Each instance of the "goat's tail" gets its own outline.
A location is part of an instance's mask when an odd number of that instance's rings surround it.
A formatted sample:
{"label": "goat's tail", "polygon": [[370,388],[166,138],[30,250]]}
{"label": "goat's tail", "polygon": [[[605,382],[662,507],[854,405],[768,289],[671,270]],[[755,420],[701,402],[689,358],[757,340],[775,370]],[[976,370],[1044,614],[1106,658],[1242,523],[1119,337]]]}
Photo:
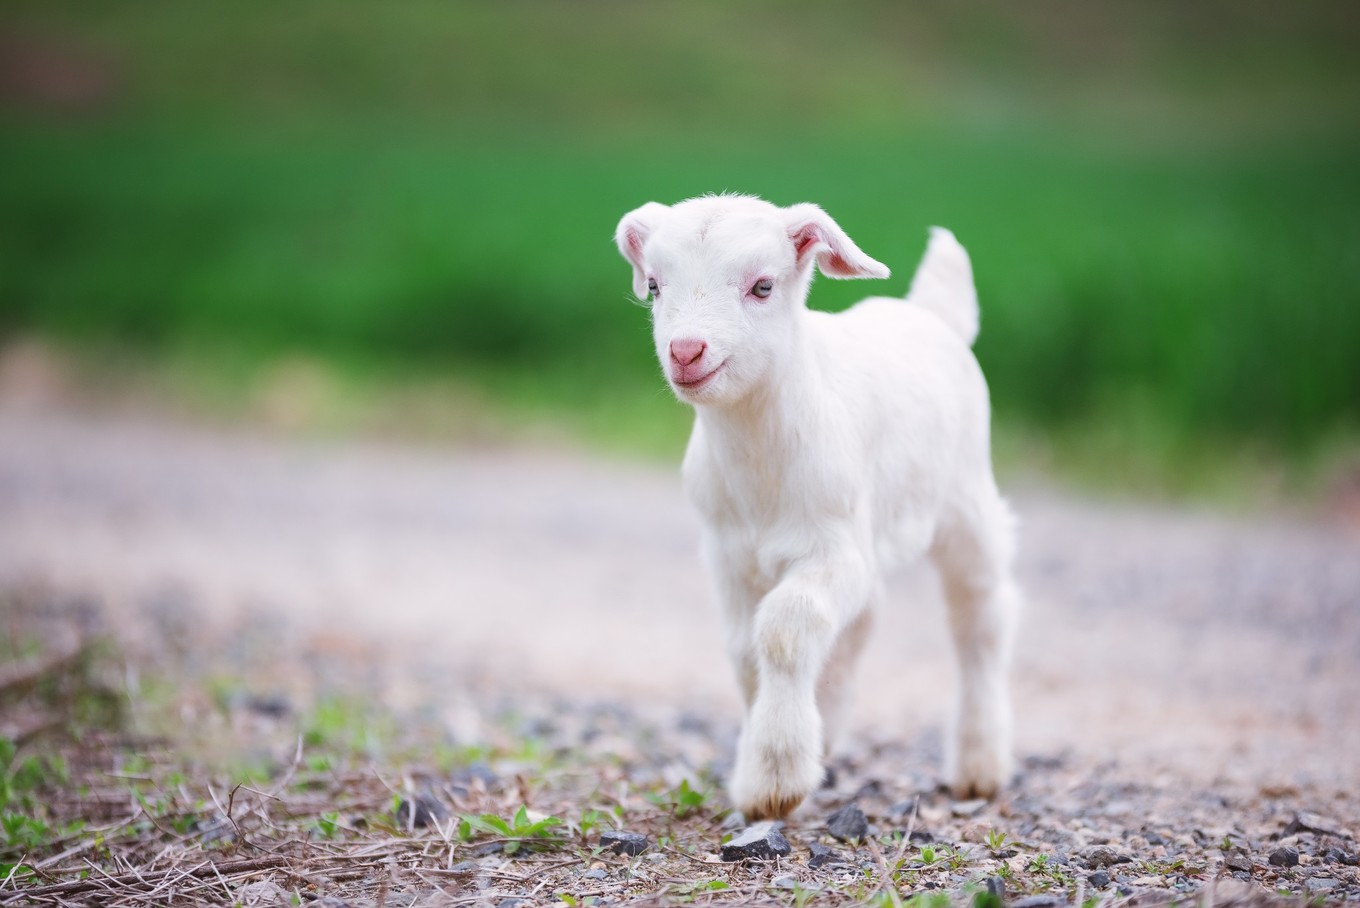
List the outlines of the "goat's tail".
{"label": "goat's tail", "polygon": [[928,246],[914,277],[906,301],[923,306],[933,312],[952,328],[971,346],[979,331],[979,307],[968,253],[948,229],[936,226],[931,228]]}

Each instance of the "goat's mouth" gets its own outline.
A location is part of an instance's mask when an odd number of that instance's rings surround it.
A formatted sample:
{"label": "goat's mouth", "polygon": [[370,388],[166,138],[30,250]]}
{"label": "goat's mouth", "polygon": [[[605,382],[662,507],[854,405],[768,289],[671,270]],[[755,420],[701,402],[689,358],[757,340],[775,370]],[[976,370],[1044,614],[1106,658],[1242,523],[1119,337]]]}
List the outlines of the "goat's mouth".
{"label": "goat's mouth", "polygon": [[672,382],[679,389],[691,392],[700,390],[709,384],[727,365],[726,359],[716,367],[700,377],[686,381],[672,375]]}

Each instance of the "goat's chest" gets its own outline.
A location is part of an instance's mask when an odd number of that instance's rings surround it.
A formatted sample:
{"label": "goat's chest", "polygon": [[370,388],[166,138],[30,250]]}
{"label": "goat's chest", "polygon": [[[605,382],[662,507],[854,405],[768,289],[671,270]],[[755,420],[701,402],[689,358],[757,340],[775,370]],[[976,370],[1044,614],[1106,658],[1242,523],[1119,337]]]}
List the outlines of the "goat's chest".
{"label": "goat's chest", "polygon": [[685,474],[687,489],[704,523],[707,536],[727,568],[741,573],[752,586],[768,588],[778,581],[790,564],[844,541],[846,527],[856,522],[856,489],[834,465],[803,458],[720,460],[702,453],[687,459]]}

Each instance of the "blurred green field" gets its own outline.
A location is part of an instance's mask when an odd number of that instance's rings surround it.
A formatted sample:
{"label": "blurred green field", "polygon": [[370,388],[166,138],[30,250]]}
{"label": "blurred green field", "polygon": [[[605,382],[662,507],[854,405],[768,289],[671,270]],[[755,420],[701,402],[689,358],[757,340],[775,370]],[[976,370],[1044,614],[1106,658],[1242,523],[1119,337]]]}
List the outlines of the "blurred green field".
{"label": "blurred green field", "polygon": [[[984,311],[979,349],[1002,427],[1060,448],[1099,438],[1093,462],[1113,471],[1140,459],[1166,477],[1203,452],[1248,449],[1304,463],[1360,433],[1360,111],[1360,66],[1351,60],[1358,17],[1341,3],[1281,14],[1253,4],[1214,15],[1153,2],[1121,14],[1050,2],[1032,7],[926,5],[911,13],[885,3],[838,15],[811,4],[664,7],[617,3],[524,2],[490,5],[245,4],[211,10],[174,4],[12,5],[2,33],[29,68],[9,77],[0,151],[0,332],[202,361],[207,369],[301,353],[383,380],[451,376],[625,446],[674,446],[685,414],[668,400],[651,356],[646,309],[630,304],[628,272],[610,242],[619,215],[641,203],[724,190],[750,191],[780,204],[816,200],[895,275],[888,283],[817,282],[812,304],[836,310],[869,293],[903,293],[931,223],[952,227],[972,253]],[[43,80],[44,67],[85,77],[60,97]]]}

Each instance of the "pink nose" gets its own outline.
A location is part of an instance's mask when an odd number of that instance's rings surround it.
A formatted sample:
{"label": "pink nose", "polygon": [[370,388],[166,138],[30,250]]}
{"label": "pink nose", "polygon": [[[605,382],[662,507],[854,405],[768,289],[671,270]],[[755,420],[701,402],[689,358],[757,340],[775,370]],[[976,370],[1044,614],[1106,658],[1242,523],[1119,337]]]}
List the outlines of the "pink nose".
{"label": "pink nose", "polygon": [[700,358],[706,349],[706,344],[703,340],[691,339],[672,340],[670,347],[670,356],[680,366],[690,365]]}

